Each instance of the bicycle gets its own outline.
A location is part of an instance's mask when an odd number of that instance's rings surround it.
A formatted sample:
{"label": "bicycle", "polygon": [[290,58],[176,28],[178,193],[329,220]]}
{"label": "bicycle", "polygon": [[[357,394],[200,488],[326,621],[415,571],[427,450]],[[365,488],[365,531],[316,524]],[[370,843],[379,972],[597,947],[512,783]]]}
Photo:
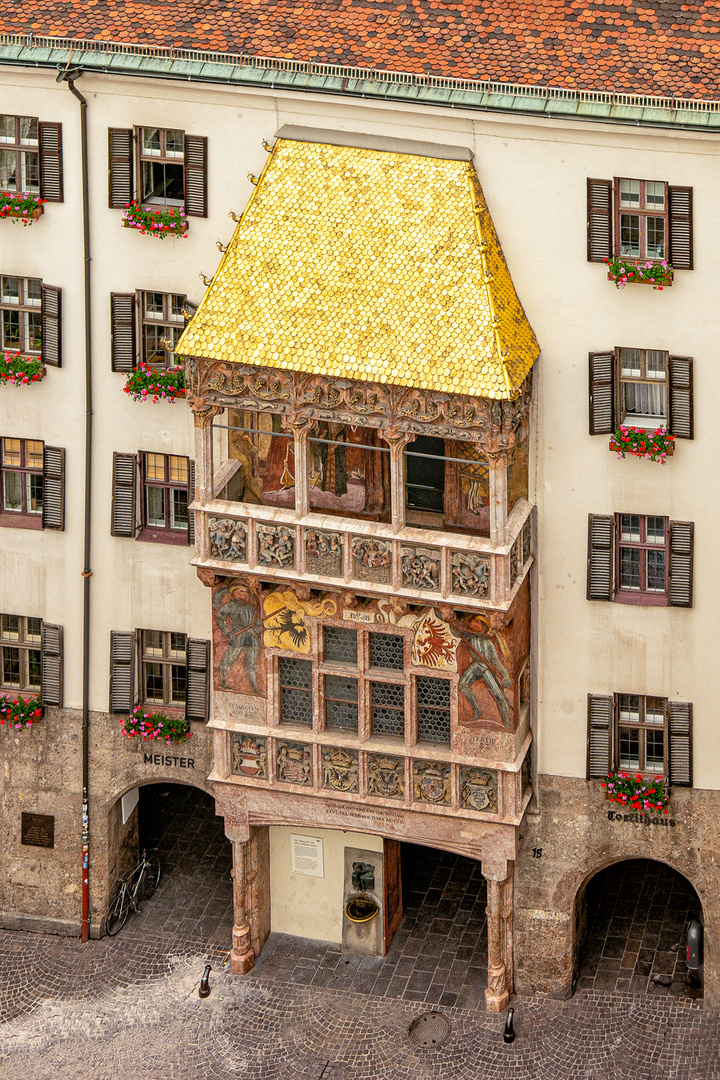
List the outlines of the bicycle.
{"label": "bicycle", "polygon": [[142,860],[132,872],[119,880],[119,888],[109,906],[106,919],[106,931],[109,936],[115,936],[125,924],[131,909],[136,913],[139,909],[139,902],[150,898],[157,888],[161,874],[161,864],[156,854],[152,853],[149,858],[143,849]]}

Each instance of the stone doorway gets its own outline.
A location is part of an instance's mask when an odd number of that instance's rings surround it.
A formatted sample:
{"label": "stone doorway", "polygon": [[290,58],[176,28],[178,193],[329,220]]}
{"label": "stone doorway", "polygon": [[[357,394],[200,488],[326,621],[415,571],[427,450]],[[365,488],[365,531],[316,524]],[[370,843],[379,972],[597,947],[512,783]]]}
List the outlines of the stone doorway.
{"label": "stone doorway", "polygon": [[138,915],[133,916],[130,924],[145,934],[171,935],[184,942],[229,950],[231,946],[233,918],[231,869],[232,865],[231,845],[224,835],[223,819],[216,816],[214,798],[200,789],[183,784],[157,783],[140,787],[135,823],[128,819],[128,835],[138,847],[124,855],[123,861],[135,864],[136,853],[144,848],[156,849],[162,865],[161,883],[151,899],[143,903]]}
{"label": "stone doorway", "polygon": [[614,990],[683,998],[701,998],[703,993],[700,979],[688,978],[686,962],[686,933],[689,920],[697,919],[702,923],[702,908],[697,894],[686,878],[665,864],[650,860],[626,860],[601,870],[590,879],[578,895],[576,903],[576,921],[579,945],[576,972],[576,989]]}

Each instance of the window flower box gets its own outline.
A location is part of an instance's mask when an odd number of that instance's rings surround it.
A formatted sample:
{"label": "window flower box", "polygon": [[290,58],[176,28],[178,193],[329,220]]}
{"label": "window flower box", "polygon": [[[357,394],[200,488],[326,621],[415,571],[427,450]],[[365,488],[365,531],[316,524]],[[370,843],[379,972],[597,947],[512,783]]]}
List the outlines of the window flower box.
{"label": "window flower box", "polygon": [[178,398],[184,398],[186,393],[183,366],[178,366],[167,369],[157,369],[141,361],[137,368],[129,374],[123,389],[132,399],[139,401],[146,401],[150,400],[155,403],[162,399],[172,402]]}
{"label": "window flower box", "polygon": [[639,773],[632,777],[629,773],[618,772],[609,774],[601,784],[605,791],[606,800],[614,802],[634,812],[661,812],[667,815],[670,796],[669,785],[660,777],[650,778]]}
{"label": "window flower box", "polygon": [[666,260],[655,262],[624,258],[614,256],[603,260],[607,266],[608,274],[608,279],[614,283],[618,289],[623,288],[629,283],[651,284],[655,290],[661,291],[666,287],[671,287],[673,280],[673,269]]}
{"label": "window flower box", "polygon": [[12,728],[19,729],[30,727],[41,719],[43,714],[43,707],[39,696],[23,699],[22,697],[14,698],[0,695],[0,725],[6,725]]}
{"label": "window flower box", "polygon": [[181,743],[191,738],[190,723],[184,718],[176,718],[162,712],[148,713],[140,706],[136,706],[130,716],[121,718],[121,736],[131,739],[136,737],[144,741],[164,740],[167,745]]}
{"label": "window flower box", "polygon": [[627,454],[638,457],[648,457],[651,461],[663,463],[668,455],[672,456],[674,449],[675,436],[668,433],[665,428],[658,428],[654,430],[620,425],[610,438],[609,449],[617,453],[618,458],[624,458]]}
{"label": "window flower box", "polygon": [[15,223],[19,222],[24,226],[30,225],[37,221],[42,214],[45,201],[39,196],[32,195],[27,193],[19,194],[0,192],[0,218],[11,218]]}
{"label": "window flower box", "polygon": [[145,206],[137,201],[125,204],[125,212],[122,222],[123,227],[138,230],[143,234],[151,235],[162,240],[168,236],[182,237],[187,234],[188,222],[184,207],[161,207]]}
{"label": "window flower box", "polygon": [[39,359],[6,352],[4,358],[0,356],[0,385],[28,385],[40,381],[45,377],[46,369],[41,360]]}

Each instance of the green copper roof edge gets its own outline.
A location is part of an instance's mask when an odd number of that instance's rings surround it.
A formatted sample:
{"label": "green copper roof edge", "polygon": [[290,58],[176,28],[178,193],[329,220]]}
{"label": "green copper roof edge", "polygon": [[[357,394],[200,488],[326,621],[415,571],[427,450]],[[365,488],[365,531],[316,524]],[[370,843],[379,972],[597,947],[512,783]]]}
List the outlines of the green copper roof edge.
{"label": "green copper roof edge", "polygon": [[418,76],[418,82],[405,82],[367,72],[358,77],[358,69],[347,68],[347,75],[341,75],[342,68],[332,65],[332,72],[313,73],[306,70],[287,70],[281,60],[275,69],[267,59],[261,64],[250,63],[239,55],[235,64],[231,55],[223,62],[159,54],[129,52],[102,50],[100,41],[93,50],[3,42],[0,34],[0,65],[29,67],[56,70],[68,63],[92,73],[156,78],[301,91],[380,100],[404,101],[431,106],[548,117],[552,118],[648,127],[672,128],[708,131],[720,126],[720,100],[718,111],[703,108],[705,102],[686,100],[680,109],[664,108],[655,103],[639,106],[623,101],[630,95],[620,95],[617,102],[580,98],[564,97],[557,88],[536,88],[548,91],[548,96],[515,93],[509,85],[507,92],[500,92],[496,83],[491,92],[484,88],[457,88],[437,85]]}

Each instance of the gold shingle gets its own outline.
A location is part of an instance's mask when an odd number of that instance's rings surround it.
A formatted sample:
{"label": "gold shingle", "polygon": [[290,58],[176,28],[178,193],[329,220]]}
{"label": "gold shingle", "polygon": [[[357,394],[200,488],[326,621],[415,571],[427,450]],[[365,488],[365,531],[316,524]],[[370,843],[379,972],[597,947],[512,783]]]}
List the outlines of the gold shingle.
{"label": "gold shingle", "polygon": [[538,344],[517,296],[475,170],[464,162],[282,139],[277,142],[205,296],[177,346],[178,354],[492,398],[514,398],[539,354]]}

